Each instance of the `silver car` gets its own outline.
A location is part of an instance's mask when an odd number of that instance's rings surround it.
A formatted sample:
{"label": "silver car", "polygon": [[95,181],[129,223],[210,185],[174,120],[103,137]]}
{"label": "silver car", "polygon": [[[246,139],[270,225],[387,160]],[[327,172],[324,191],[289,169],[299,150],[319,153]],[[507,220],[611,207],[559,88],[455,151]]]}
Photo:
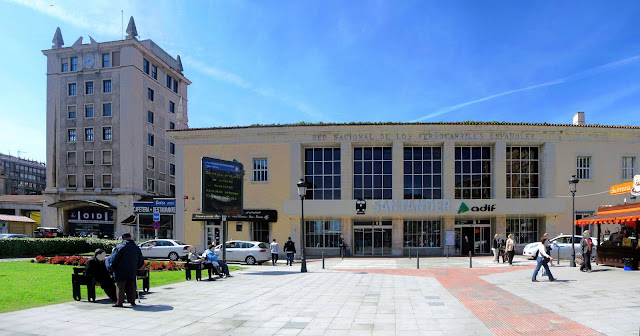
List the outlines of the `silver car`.
{"label": "silver car", "polygon": [[[551,244],[552,250],[550,255],[554,258],[558,259],[558,252],[561,259],[567,259],[571,258],[572,251],[571,248],[571,235],[559,235],[559,236],[549,239],[549,243]],[[539,243],[537,242],[526,245],[523,250],[523,255],[532,258],[530,259],[535,259],[534,252],[535,254],[535,245]],[[574,235],[574,242],[575,254],[577,255],[581,254],[580,244],[583,237],[579,235]],[[592,237],[593,247],[591,257],[591,261],[595,263],[597,250],[597,238]]]}
{"label": "silver car", "polygon": [[154,258],[163,259],[167,258],[176,262],[179,259],[186,259],[186,258],[192,245],[188,245],[176,240],[170,239],[153,239],[139,244],[142,254],[144,258]]}
{"label": "silver car", "polygon": [[[226,260],[233,262],[246,262],[248,265],[261,264],[267,261],[271,260],[271,255],[269,245],[263,242],[253,241],[239,241],[235,240],[226,242]],[[214,251],[220,260],[222,260],[222,245],[217,245]]]}

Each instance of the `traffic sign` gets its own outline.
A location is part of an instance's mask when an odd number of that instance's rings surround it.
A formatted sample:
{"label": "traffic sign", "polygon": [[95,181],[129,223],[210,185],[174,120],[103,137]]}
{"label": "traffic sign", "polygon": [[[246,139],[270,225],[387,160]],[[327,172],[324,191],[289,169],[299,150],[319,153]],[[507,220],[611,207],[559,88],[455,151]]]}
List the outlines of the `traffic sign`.
{"label": "traffic sign", "polygon": [[158,212],[154,212],[153,215],[153,221],[156,222],[160,221],[160,213]]}
{"label": "traffic sign", "polygon": [[158,221],[154,221],[153,224],[153,228],[156,230],[158,230],[160,226],[160,223]]}

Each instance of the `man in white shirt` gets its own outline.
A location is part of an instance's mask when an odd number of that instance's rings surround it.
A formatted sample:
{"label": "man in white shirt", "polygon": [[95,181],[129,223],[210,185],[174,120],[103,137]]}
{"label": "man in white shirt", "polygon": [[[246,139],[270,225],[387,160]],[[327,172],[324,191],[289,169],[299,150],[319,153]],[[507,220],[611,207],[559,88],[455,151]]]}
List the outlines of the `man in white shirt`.
{"label": "man in white shirt", "polygon": [[273,241],[270,245],[270,249],[272,257],[272,262],[273,266],[275,266],[278,260],[279,248],[279,246],[275,239],[273,239]]}

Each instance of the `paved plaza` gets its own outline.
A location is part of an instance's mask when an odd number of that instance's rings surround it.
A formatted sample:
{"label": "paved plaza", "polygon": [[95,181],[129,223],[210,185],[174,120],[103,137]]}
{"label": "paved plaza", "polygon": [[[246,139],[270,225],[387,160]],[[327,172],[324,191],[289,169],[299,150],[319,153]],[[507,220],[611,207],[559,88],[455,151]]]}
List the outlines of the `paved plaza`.
{"label": "paved plaza", "polygon": [[569,267],[566,261],[550,269],[558,281],[549,282],[547,277],[538,277],[537,284],[530,280],[535,262],[518,257],[513,267],[503,264],[494,264],[491,257],[473,257],[473,268],[469,268],[469,258],[447,258],[421,258],[418,270],[416,258],[365,258],[327,259],[323,270],[321,261],[309,261],[309,273],[299,273],[300,265],[254,266],[233,273],[234,277],[215,281],[188,281],[150,289],[137,307],[113,308],[108,300],[100,299],[95,303],[75,301],[8,313],[0,314],[0,335],[310,335],[640,335],[640,272],[595,265],[593,273],[584,273]]}

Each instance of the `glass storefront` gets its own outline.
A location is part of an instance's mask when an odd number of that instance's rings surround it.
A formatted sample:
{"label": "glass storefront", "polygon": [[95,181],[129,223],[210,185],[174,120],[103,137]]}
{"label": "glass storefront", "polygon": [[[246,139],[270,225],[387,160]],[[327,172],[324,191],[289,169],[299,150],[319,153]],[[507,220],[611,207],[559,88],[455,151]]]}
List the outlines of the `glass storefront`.
{"label": "glass storefront", "polygon": [[353,237],[353,252],[354,256],[373,256],[392,255],[392,225],[391,221],[378,221],[376,222],[354,222]]}
{"label": "glass storefront", "polygon": [[470,251],[474,254],[489,254],[491,251],[491,220],[486,219],[484,220],[473,220],[455,221],[455,248],[456,254],[468,255]]}

